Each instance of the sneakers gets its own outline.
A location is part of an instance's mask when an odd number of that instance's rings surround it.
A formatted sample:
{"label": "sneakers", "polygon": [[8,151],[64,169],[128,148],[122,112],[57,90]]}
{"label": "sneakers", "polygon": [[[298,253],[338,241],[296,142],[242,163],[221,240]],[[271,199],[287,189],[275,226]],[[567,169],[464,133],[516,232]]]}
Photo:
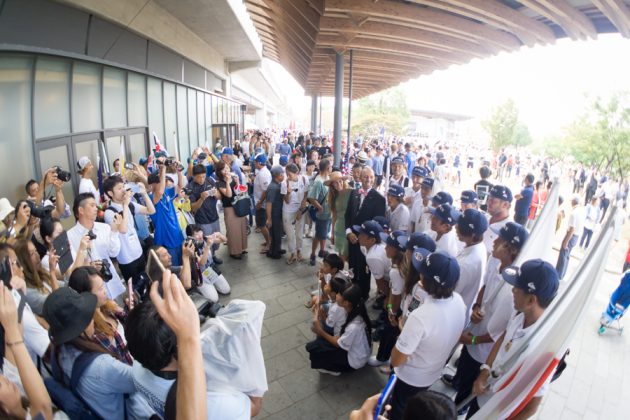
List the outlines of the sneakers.
{"label": "sneakers", "polygon": [[309,263],[311,266],[315,266],[316,264],[316,257],[315,255],[311,255],[310,258]]}
{"label": "sneakers", "polygon": [[213,256],[213,262],[218,265],[222,264],[223,262],[223,260],[215,256]]}
{"label": "sneakers", "polygon": [[444,374],[441,378],[442,382],[448,386],[454,388],[453,379],[454,381],[454,375],[448,374]]}
{"label": "sneakers", "polygon": [[334,376],[338,376],[342,373],[341,372],[333,371],[322,369],[317,369],[318,372],[324,374],[328,374]]}
{"label": "sneakers", "polygon": [[381,361],[376,358],[376,356],[371,356],[368,361],[368,365],[375,367],[381,366],[384,365],[388,365],[390,362],[390,360]]}

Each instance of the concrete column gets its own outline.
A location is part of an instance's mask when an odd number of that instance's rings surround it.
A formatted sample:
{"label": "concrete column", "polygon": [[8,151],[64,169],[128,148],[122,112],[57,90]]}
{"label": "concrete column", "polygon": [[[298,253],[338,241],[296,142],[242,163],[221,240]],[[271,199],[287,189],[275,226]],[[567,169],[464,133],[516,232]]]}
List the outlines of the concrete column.
{"label": "concrete column", "polygon": [[313,95],[311,99],[312,99],[311,112],[311,130],[313,133],[317,133],[317,110],[318,106],[317,105],[318,99],[316,95]]}
{"label": "concrete column", "polygon": [[343,87],[344,67],[344,54],[337,52],[335,62],[335,94],[334,117],[334,126],[333,130],[334,146],[334,166],[339,167],[341,158],[342,114]]}

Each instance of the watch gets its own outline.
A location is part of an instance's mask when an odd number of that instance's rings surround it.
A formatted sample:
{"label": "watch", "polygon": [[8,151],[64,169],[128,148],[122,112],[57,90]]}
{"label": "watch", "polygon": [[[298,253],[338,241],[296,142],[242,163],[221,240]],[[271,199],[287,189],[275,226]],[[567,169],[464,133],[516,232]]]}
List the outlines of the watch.
{"label": "watch", "polygon": [[480,371],[487,370],[490,372],[491,370],[491,366],[489,366],[489,365],[484,363],[480,367]]}

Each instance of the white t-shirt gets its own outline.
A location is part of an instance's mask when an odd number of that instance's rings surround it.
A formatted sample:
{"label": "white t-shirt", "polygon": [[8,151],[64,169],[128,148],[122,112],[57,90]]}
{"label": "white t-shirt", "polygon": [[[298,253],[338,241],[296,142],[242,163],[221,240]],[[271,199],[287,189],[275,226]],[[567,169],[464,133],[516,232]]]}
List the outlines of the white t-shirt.
{"label": "white t-shirt", "polygon": [[574,228],[573,235],[578,235],[578,236],[582,234],[586,218],[586,211],[585,207],[579,205],[574,207],[568,219],[567,228],[572,227]]}
{"label": "white t-shirt", "polygon": [[441,375],[442,370],[453,348],[458,341],[465,324],[465,318],[466,308],[461,298],[456,292],[448,299],[435,299],[429,296],[424,303],[410,314],[396,343],[397,350],[408,356],[406,362],[394,369],[397,376],[407,384],[417,387],[426,387],[432,385]]}
{"label": "white t-shirt", "polygon": [[[289,181],[290,197],[289,204],[285,201],[282,209],[284,213],[293,213],[298,211],[305,194],[307,193],[308,188],[308,184],[305,176],[299,175],[297,181]],[[280,192],[283,196],[287,194],[287,184],[284,180],[280,185]]]}
{"label": "white t-shirt", "polygon": [[79,186],[79,194],[84,193],[92,193],[97,203],[101,203],[100,196],[100,195],[94,184],[92,180],[88,178],[81,178]]}
{"label": "white t-shirt", "polygon": [[347,318],[347,313],[344,308],[340,306],[335,302],[330,306],[326,320],[326,325],[334,330],[333,336],[337,337],[340,335],[340,331]]}
{"label": "white t-shirt", "polygon": [[[116,258],[120,264],[128,264],[136,260],[142,256],[142,247],[135,227],[134,218],[130,210],[126,213],[127,220],[127,233],[119,233],[120,239],[120,251]],[[105,223],[112,224],[115,214],[112,210],[106,210],[104,214]],[[122,212],[123,206],[112,201],[109,205],[119,212]],[[139,214],[139,208],[132,201],[129,206],[133,206],[135,214]]]}
{"label": "white t-shirt", "polygon": [[[266,166],[257,171],[254,181],[254,198],[256,205],[260,202],[262,194],[266,191],[268,187],[272,180],[271,174],[269,170]],[[262,208],[265,208],[266,202],[262,204]]]}
{"label": "white t-shirt", "polygon": [[458,240],[457,235],[454,227],[450,231],[442,235],[436,242],[436,251],[440,251],[444,252],[453,257],[455,257],[459,254],[461,247],[462,243]]}
{"label": "white t-shirt", "polygon": [[[483,237],[483,241],[486,247],[488,255],[492,253],[493,245],[495,240],[499,235],[492,230],[499,230],[509,222],[511,222],[514,220],[510,217],[507,218],[502,220],[491,224],[490,223],[488,229],[484,233]],[[490,215],[487,215],[489,221],[490,219]]]}
{"label": "white t-shirt", "polygon": [[482,242],[465,248],[458,254],[457,259],[460,269],[460,277],[455,287],[455,291],[460,294],[467,308],[467,320],[470,316],[470,310],[477,297],[479,290],[482,285],[482,279],[485,272],[487,257],[485,245]]}
{"label": "white t-shirt", "polygon": [[432,214],[428,211],[431,205],[423,206],[420,204],[421,207],[417,210],[420,213],[415,226],[415,232],[425,233],[431,237],[435,240],[436,234],[431,228],[431,220]]}
{"label": "white t-shirt", "polygon": [[[512,356],[513,350],[519,346],[517,344],[528,340],[529,335],[533,332],[533,328],[535,323],[526,328],[523,328],[524,318],[524,313],[514,311],[512,316],[509,321],[505,332],[505,336],[493,363],[493,366],[498,367],[507,361]],[[486,403],[498,389],[494,388],[498,385],[495,383],[488,392],[477,397],[480,407]],[[543,397],[551,380],[551,374],[544,384],[539,388],[533,397]],[[513,407],[508,411],[513,411],[520,403],[515,402]]]}
{"label": "white t-shirt", "polygon": [[410,221],[410,213],[408,207],[402,203],[401,203],[391,212],[389,217],[390,225],[390,230],[393,231],[400,230],[406,233],[409,229]]}
{"label": "white t-shirt", "polygon": [[[474,335],[478,336],[489,334],[493,341],[497,340],[505,330],[508,322],[514,310],[512,291],[512,286],[505,282],[499,270],[501,261],[495,258],[490,258],[487,263],[486,270],[483,282],[485,286],[484,293],[481,303],[481,307],[484,313],[484,318],[477,324],[471,324],[469,332]],[[474,346],[467,344],[467,349],[472,358],[481,363],[485,363],[495,342],[478,344]]]}
{"label": "white t-shirt", "polygon": [[392,295],[400,295],[403,293],[404,289],[405,280],[400,272],[399,268],[395,267],[391,267],[389,271],[389,283]]}
{"label": "white t-shirt", "polygon": [[366,329],[366,324],[360,316],[357,316],[347,325],[343,335],[338,339],[338,346],[348,352],[348,362],[351,367],[355,369],[358,369],[365,366],[371,354],[370,344],[368,341],[365,329]]}
{"label": "white t-shirt", "polygon": [[385,246],[382,242],[374,245],[368,250],[363,247],[360,248],[366,257],[366,261],[371,273],[372,279],[387,279],[391,265],[391,260],[386,256]]}

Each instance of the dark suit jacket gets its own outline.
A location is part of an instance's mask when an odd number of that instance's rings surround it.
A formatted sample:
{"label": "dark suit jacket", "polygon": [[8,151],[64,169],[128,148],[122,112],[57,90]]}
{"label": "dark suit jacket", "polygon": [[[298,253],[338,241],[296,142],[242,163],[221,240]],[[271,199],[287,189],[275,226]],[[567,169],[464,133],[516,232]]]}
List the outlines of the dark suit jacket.
{"label": "dark suit jacket", "polygon": [[359,207],[360,203],[360,195],[358,190],[353,190],[350,196],[346,210],[345,217],[345,221],[346,229],[352,227],[352,225],[359,225],[372,219],[377,216],[385,216],[386,208],[386,201],[384,197],[374,189],[371,189],[365,198],[362,206]]}

